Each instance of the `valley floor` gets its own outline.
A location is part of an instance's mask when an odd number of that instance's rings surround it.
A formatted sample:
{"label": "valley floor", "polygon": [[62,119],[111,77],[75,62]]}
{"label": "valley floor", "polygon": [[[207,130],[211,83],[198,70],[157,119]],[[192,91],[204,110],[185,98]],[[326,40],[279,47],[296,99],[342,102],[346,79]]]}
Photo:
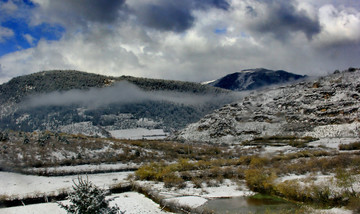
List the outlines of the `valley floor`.
{"label": "valley floor", "polygon": [[[347,195],[359,195],[360,190],[359,157],[359,149],[355,145],[360,139],[325,139],[304,143],[295,142],[285,143],[287,139],[275,139],[282,143],[274,143],[272,138],[270,142],[251,142],[246,145],[233,145],[221,147],[210,147],[203,145],[193,145],[151,141],[116,141],[108,139],[100,142],[123,149],[127,146],[135,152],[129,151],[128,154],[135,154],[136,150],[140,150],[140,154],[146,154],[142,162],[95,164],[68,166],[26,167],[19,172],[12,172],[0,171],[0,200],[22,200],[28,198],[38,198],[69,193],[72,189],[73,182],[78,178],[78,173],[90,172],[95,174],[81,174],[80,177],[87,178],[98,187],[105,189],[111,189],[121,185],[131,185],[136,192],[129,192],[115,193],[108,196],[115,199],[112,204],[116,203],[125,214],[134,213],[167,213],[163,208],[173,207],[177,211],[185,210],[198,211],[210,200],[217,198],[251,196],[258,192],[267,192],[276,194],[293,201],[299,200],[295,195],[300,194],[308,201],[326,203],[329,199],[331,209],[315,209],[307,207],[305,213],[336,213],[351,214],[350,207],[342,207],[348,204],[346,200]],[[23,213],[67,213],[55,203],[42,203],[16,207],[0,208],[0,214]],[[45,171],[50,174],[55,171],[57,176],[26,175],[22,172],[41,173]],[[122,171],[131,168],[140,168],[136,171]],[[117,154],[109,149],[106,154]],[[161,161],[166,157],[174,157],[166,161]],[[255,180],[251,178],[261,178],[264,180]],[[96,173],[98,170],[109,172]],[[320,198],[315,194],[322,194]],[[71,173],[76,175],[65,175]]]}
{"label": "valley floor", "polygon": [[[156,191],[164,199],[165,203],[173,203],[178,206],[189,207],[193,209],[199,208],[211,199],[246,196],[250,196],[256,193],[249,190],[244,183],[242,184],[236,183],[230,180],[224,180],[220,186],[212,187],[194,188],[190,181],[184,189],[168,188],[164,187],[163,183],[148,181],[137,181],[136,183],[142,187],[151,189],[151,191]],[[67,191],[71,189],[72,182],[78,176],[71,176],[49,177],[23,175],[15,173],[10,173],[0,172],[1,181],[0,190],[3,194],[14,197],[21,198],[38,196],[42,194],[49,195],[63,191]],[[121,211],[125,211],[126,214],[132,214],[143,213],[152,214],[171,213],[162,209],[163,207],[138,192],[123,192],[125,193],[112,194],[106,198],[114,199],[110,204],[111,206],[118,205]],[[0,214],[14,214],[18,213],[39,214],[45,214],[49,213],[56,214],[64,214],[67,212],[60,208],[57,203],[53,202],[44,203],[4,208],[0,208]],[[88,175],[89,180],[100,187],[107,188],[120,182],[128,182],[126,178],[129,172],[122,172],[120,173],[107,173],[92,175]],[[309,208],[310,213],[327,214],[351,214],[352,212],[343,208],[321,209],[316,210]],[[65,200],[60,202],[66,204],[70,202]],[[291,177],[287,177],[286,179],[291,179]]]}

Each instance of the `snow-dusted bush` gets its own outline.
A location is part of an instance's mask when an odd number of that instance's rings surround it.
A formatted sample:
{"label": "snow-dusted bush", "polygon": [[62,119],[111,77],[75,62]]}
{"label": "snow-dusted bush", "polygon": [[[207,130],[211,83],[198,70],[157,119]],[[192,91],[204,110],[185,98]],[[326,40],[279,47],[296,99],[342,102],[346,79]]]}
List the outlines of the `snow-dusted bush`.
{"label": "snow-dusted bush", "polygon": [[73,188],[74,192],[70,193],[68,197],[70,201],[71,205],[65,205],[59,202],[59,206],[67,211],[67,213],[76,214],[116,214],[120,213],[123,214],[126,212],[120,212],[119,207],[115,206],[116,207],[110,207],[108,203],[112,200],[104,199],[108,191],[101,189],[93,184],[87,179],[85,180],[80,177],[78,179],[78,183],[74,182]]}

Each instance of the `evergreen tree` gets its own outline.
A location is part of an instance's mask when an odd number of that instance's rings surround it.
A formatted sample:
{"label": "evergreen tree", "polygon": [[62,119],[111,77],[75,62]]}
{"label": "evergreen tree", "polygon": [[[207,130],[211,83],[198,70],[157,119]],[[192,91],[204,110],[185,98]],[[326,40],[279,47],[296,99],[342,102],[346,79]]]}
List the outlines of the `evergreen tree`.
{"label": "evergreen tree", "polygon": [[65,205],[61,203],[58,203],[60,207],[66,210],[70,214],[116,214],[120,213],[123,214],[126,212],[121,212],[117,206],[113,207],[109,207],[110,200],[105,199],[107,191],[101,189],[93,184],[87,179],[85,180],[80,177],[78,179],[78,183],[74,182],[73,188],[74,192],[70,193],[68,197],[70,201],[71,205]]}

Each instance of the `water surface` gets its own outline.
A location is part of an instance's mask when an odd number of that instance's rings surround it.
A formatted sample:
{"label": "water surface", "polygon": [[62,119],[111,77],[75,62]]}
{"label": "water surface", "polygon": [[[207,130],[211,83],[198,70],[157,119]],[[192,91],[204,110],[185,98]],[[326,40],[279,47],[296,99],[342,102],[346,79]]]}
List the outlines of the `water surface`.
{"label": "water surface", "polygon": [[219,214],[237,214],[242,213],[240,214],[246,213],[245,214],[249,213],[253,214],[272,213],[277,213],[281,211],[287,211],[292,212],[290,211],[295,210],[299,207],[297,205],[287,201],[277,198],[269,196],[257,195],[254,197],[238,197],[223,199],[217,199],[211,200],[204,205],[204,208],[212,210]]}

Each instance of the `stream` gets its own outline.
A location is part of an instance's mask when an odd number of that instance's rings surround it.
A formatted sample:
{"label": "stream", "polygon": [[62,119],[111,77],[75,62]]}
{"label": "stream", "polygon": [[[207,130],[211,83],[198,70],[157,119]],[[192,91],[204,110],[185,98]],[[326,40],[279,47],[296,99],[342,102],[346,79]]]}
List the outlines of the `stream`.
{"label": "stream", "polygon": [[259,214],[268,212],[273,213],[278,213],[281,211],[289,211],[296,210],[299,206],[295,204],[282,199],[264,195],[259,194],[254,197],[239,197],[218,199],[210,200],[206,204],[202,206],[206,209],[212,210],[219,214],[230,214],[249,213],[254,214],[259,213]]}

